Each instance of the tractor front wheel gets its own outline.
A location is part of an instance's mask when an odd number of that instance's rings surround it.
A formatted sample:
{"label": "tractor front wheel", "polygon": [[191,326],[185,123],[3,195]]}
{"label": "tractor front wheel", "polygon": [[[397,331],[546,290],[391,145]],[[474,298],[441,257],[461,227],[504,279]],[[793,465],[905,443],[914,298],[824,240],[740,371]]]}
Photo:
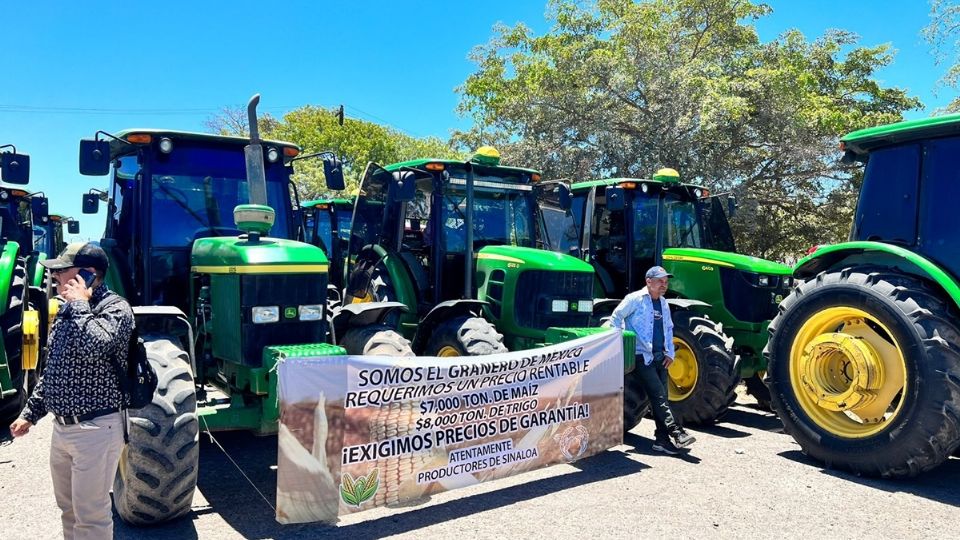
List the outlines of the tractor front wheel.
{"label": "tractor front wheel", "polygon": [[502,341],[503,337],[490,322],[478,317],[458,317],[440,324],[434,331],[427,343],[425,353],[428,356],[452,357],[457,356],[477,356],[509,352]]}
{"label": "tractor front wheel", "polygon": [[190,511],[198,476],[199,446],[199,429],[194,381],[191,374],[188,354],[169,339],[154,339],[144,336],[148,360],[156,371],[159,381],[152,403],[141,409],[129,410],[129,442],[123,449],[113,487],[115,508],[123,520],[134,525],[150,525],[165,522],[183,515]]}
{"label": "tractor front wheel", "polygon": [[770,324],[771,337],[764,352],[767,358],[772,404],[785,428],[806,454],[831,466],[850,470],[856,473],[886,477],[910,477],[938,466],[960,446],[960,328],[957,309],[918,278],[875,267],[854,267],[823,272],[800,285],[780,306],[780,313]]}
{"label": "tractor front wheel", "polygon": [[679,419],[681,424],[710,424],[716,422],[728,409],[735,399],[739,375],[735,368],[735,356],[727,345],[727,341],[712,320],[690,311],[680,311],[673,314],[675,358],[668,370],[668,393],[673,414]]}

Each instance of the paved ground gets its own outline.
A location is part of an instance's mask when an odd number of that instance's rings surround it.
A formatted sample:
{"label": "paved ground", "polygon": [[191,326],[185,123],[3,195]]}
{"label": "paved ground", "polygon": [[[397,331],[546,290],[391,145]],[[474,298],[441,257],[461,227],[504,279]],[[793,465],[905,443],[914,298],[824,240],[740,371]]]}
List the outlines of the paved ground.
{"label": "paved ground", "polygon": [[[218,447],[205,438],[201,447],[199,484],[192,515],[161,527],[137,530],[117,521],[115,537],[176,539],[289,538],[348,537],[352,539],[392,536],[415,538],[576,538],[606,536],[617,538],[788,538],[801,537],[856,538],[956,538],[960,522],[960,460],[953,458],[934,472],[912,481],[896,482],[860,478],[825,470],[805,458],[774,416],[753,409],[744,397],[721,424],[705,430],[691,430],[699,439],[690,454],[682,458],[655,454],[651,449],[652,420],[645,420],[619,447],[571,466],[564,465],[437,496],[422,505],[396,509],[377,509],[351,516],[335,528],[317,525],[281,526],[273,520],[273,511]],[[59,538],[59,519],[46,464],[51,424],[47,418],[26,438],[0,448],[0,537],[7,539]],[[221,433],[215,437],[273,504],[275,487],[276,437],[257,438],[245,433]]]}

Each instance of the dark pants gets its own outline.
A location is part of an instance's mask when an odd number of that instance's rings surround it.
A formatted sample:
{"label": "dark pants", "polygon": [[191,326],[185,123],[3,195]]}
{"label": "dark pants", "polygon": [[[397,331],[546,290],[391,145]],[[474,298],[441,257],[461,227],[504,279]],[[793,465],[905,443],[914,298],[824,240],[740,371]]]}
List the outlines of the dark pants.
{"label": "dark pants", "polygon": [[667,386],[667,369],[663,365],[663,357],[655,358],[650,365],[645,365],[643,355],[636,355],[636,367],[640,381],[649,399],[652,413],[656,424],[655,436],[657,440],[667,439],[669,434],[680,426],[675,420],[669,405]]}

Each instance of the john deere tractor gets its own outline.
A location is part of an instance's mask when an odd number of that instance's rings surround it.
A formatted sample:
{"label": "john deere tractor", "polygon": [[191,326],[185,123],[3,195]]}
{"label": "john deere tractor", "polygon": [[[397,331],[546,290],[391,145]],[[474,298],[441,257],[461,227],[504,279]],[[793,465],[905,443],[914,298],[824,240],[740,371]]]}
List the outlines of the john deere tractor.
{"label": "john deere tractor", "polygon": [[771,338],[765,351],[773,407],[805,453],[832,466],[862,474],[889,477],[912,476],[936,467],[960,447],[960,237],[960,215],[956,205],[960,197],[960,114],[880,126],[851,133],[841,140],[844,163],[863,165],[863,180],[849,242],[822,247],[797,263],[793,274],[804,281],[780,304],[780,313],[770,325]]}
{"label": "john deere tractor", "polygon": [[573,202],[569,211],[547,204],[543,212],[551,248],[588,260],[596,271],[597,317],[608,313],[625,294],[645,287],[645,270],[654,265],[661,265],[674,275],[668,294],[675,324],[676,359],[669,371],[669,394],[676,414],[687,423],[713,422],[723,414],[734,400],[736,383],[743,377],[749,390],[764,404],[769,396],[758,375],[766,367],[760,353],[766,342],[766,327],[792,283],[788,266],[736,253],[726,214],[736,208],[732,199],[726,210],[720,197],[711,197],[707,188],[680,182],[676,171],[662,168],[652,179],[620,178],[572,183],[571,190]]}
{"label": "john deere tractor", "polygon": [[66,224],[67,232],[72,235],[79,234],[80,230],[79,226],[79,222],[72,218],[57,214],[49,214],[49,218],[47,222],[43,224],[34,226],[34,249],[41,255],[41,260],[45,258],[56,258],[66,245],[64,238],[64,224]]}
{"label": "john deere tractor", "polygon": [[[149,359],[158,372],[160,384],[152,404],[130,413],[130,444],[125,447],[114,485],[114,503],[121,518],[135,524],[150,524],[172,519],[189,511],[197,479],[199,431],[248,429],[262,435],[277,431],[278,411],[276,363],[281,356],[344,355],[344,349],[331,344],[331,332],[325,312],[329,261],[322,249],[295,240],[299,227],[293,215],[291,175],[301,149],[290,143],[259,140],[255,110],[259,95],[247,106],[253,133],[249,139],[165,130],[130,130],[111,135],[99,131],[95,139],[80,142],[80,173],[91,175],[111,175],[105,232],[100,244],[110,256],[109,287],[130,299]],[[396,334],[377,322],[385,306],[373,304],[344,311],[341,340],[365,349],[358,336],[373,339]],[[343,179],[336,156],[322,155],[328,188],[343,189]],[[101,201],[98,192],[84,195],[84,213],[95,213]],[[411,354],[402,341],[400,353]]]}
{"label": "john deere tractor", "polygon": [[[30,391],[37,381],[41,339],[45,334],[47,324],[45,293],[38,287],[32,286],[29,273],[30,268],[36,266],[36,257],[32,251],[34,216],[39,220],[45,218],[46,200],[39,197],[31,203],[28,192],[21,189],[0,186],[0,327],[3,343],[0,352],[0,425],[4,430],[20,412]],[[6,184],[24,185],[29,182],[29,156],[17,153],[11,145],[0,146],[0,179]],[[34,213],[33,204],[37,204],[38,212]],[[12,151],[2,152],[10,147]]]}
{"label": "john deere tractor", "polygon": [[325,251],[330,259],[331,269],[329,282],[331,291],[339,299],[344,286],[344,277],[346,269],[346,255],[349,246],[350,228],[354,204],[354,198],[329,198],[312,200],[301,203],[300,210],[304,232],[303,241],[319,247]]}
{"label": "john deere tractor", "polygon": [[[593,268],[579,259],[539,249],[537,197],[544,191],[537,171],[500,165],[497,150],[484,146],[468,161],[421,159],[383,166],[370,163],[362,180],[351,224],[345,302],[355,305],[373,301],[398,301],[407,309],[390,315],[386,321],[410,340],[415,353],[433,356],[484,355],[534,347],[596,332],[589,325],[592,309]],[[633,370],[633,334],[627,333],[625,371]],[[625,429],[633,428],[640,419],[639,411],[625,410]]]}

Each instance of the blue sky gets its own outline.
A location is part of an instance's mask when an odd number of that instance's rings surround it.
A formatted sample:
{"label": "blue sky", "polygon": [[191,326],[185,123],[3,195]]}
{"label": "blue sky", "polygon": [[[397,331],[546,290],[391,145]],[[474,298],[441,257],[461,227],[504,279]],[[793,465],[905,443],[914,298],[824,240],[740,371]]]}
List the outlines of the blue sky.
{"label": "blue sky", "polygon": [[[91,2],[10,0],[4,3],[0,25],[0,49],[5,52],[0,78],[0,144],[12,143],[32,157],[30,190],[46,192],[53,211],[80,217],[81,194],[91,187],[106,188],[106,177],[82,177],[77,171],[78,140],[99,130],[114,131],[132,127],[156,127],[204,131],[204,120],[223,106],[244,104],[252,93],[262,93],[261,108],[277,115],[306,103],[329,107],[344,103],[348,116],[389,124],[414,136],[434,135],[446,138],[451,129],[467,127],[456,114],[457,97],[454,90],[475,68],[466,57],[473,46],[487,42],[496,21],[512,24],[522,21],[540,34],[549,29],[542,0],[488,0],[483,3],[427,0],[416,2],[289,1],[274,3],[238,1]],[[869,3],[828,0],[768,0],[775,12],[757,24],[762,39],[769,41],[788,28],[798,28],[811,40],[829,28],[842,28],[860,34],[862,44],[890,43],[899,51],[893,65],[879,73],[883,83],[903,87],[922,99],[927,109],[909,114],[910,118],[922,117],[949,102],[950,92],[934,98],[932,91],[944,68],[936,66],[919,32],[928,22],[929,4],[923,0],[875,0]],[[97,239],[102,231],[104,215],[81,217],[82,239]]]}

